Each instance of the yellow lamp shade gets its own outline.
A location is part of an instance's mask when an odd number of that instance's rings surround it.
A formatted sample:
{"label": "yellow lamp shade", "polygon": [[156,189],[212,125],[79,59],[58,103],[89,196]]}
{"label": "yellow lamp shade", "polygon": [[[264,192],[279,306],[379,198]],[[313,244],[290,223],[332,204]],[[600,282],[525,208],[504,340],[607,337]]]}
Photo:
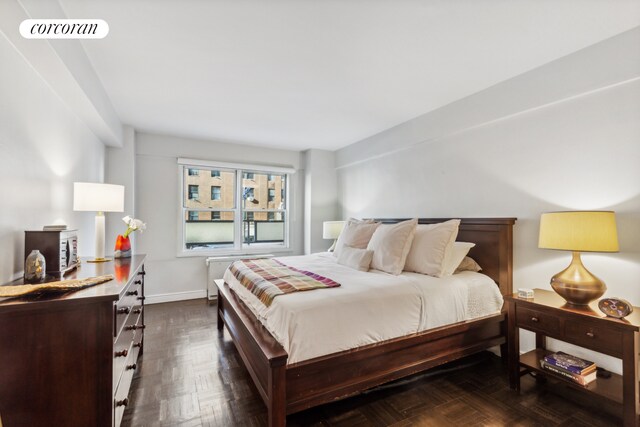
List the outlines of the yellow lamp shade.
{"label": "yellow lamp shade", "polygon": [[582,252],[619,252],[615,214],[611,211],[568,211],[566,212],[554,212],[542,214],[540,222],[539,243],[539,248],[563,250]]}

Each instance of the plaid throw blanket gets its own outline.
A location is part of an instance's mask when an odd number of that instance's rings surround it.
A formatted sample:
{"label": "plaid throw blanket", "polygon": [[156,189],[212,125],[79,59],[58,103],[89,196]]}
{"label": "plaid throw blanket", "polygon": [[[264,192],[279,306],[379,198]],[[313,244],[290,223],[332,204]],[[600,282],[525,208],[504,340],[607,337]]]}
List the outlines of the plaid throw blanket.
{"label": "plaid throw blanket", "polygon": [[276,296],[302,291],[325,288],[340,287],[339,283],[315,273],[294,268],[274,259],[255,259],[253,260],[240,260],[233,262],[229,268],[231,272],[243,286],[256,296],[265,306],[269,307]]}

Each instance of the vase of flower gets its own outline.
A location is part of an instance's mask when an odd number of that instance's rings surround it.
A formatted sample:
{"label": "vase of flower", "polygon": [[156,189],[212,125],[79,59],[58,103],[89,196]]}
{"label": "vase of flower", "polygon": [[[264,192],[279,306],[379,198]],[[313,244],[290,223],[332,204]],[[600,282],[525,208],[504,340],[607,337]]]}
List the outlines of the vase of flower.
{"label": "vase of flower", "polygon": [[123,235],[118,235],[116,241],[114,253],[114,258],[126,258],[131,257],[132,253],[131,248],[131,244],[129,236],[131,233],[138,230],[142,233],[143,230],[146,229],[146,224],[141,221],[141,220],[133,218],[129,216],[125,216],[123,220],[127,225],[127,229]]}

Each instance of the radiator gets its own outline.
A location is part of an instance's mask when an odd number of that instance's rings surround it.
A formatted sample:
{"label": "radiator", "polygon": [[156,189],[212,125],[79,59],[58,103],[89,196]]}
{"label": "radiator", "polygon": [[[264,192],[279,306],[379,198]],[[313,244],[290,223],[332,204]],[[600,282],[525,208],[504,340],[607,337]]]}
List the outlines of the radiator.
{"label": "radiator", "polygon": [[217,289],[214,281],[217,279],[222,279],[225,271],[232,262],[236,260],[245,259],[270,258],[275,256],[272,254],[262,254],[258,255],[250,255],[228,256],[209,257],[205,260],[208,272],[207,283],[207,297],[209,301],[215,301],[217,298]]}

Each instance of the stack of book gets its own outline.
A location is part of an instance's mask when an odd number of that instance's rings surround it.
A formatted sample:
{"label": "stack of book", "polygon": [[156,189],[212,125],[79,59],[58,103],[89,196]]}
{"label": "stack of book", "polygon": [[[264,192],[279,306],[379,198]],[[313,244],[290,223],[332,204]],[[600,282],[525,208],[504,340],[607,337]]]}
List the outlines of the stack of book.
{"label": "stack of book", "polygon": [[596,379],[596,367],[595,363],[563,352],[558,352],[545,356],[540,362],[543,369],[552,372],[581,385],[586,386]]}

